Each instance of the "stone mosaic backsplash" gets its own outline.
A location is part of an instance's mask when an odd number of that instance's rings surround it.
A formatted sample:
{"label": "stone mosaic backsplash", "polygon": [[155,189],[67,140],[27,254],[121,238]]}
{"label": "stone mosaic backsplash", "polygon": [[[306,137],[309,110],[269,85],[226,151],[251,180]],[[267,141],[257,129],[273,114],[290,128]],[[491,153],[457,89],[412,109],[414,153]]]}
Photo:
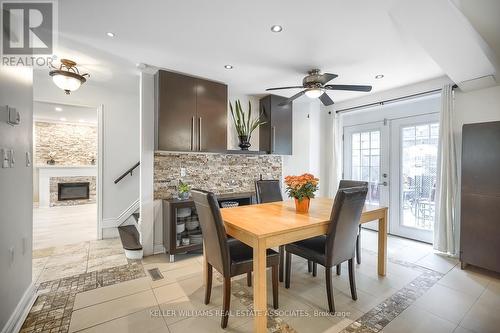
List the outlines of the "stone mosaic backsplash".
{"label": "stone mosaic backsplash", "polygon": [[[278,155],[225,154],[199,153],[156,152],[154,158],[154,199],[170,199],[177,196],[177,182],[181,179],[192,187],[211,191],[217,194],[228,193],[254,192],[254,181],[262,175],[262,179],[282,179],[282,158]],[[181,168],[185,169],[186,177],[181,177]]]}
{"label": "stone mosaic backsplash", "polygon": [[36,121],[34,125],[35,161],[36,165],[45,165],[50,158],[49,153],[51,152],[55,153],[54,159],[56,165],[66,166],[87,165],[91,165],[92,158],[97,159],[97,127],[94,125],[84,125],[46,122]]}

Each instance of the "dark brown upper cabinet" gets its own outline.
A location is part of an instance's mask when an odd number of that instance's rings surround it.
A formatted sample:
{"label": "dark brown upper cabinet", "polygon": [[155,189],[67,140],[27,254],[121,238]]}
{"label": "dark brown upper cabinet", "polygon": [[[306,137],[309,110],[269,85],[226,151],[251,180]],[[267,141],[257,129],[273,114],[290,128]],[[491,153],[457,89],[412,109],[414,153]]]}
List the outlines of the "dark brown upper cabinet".
{"label": "dark brown upper cabinet", "polygon": [[267,122],[259,127],[259,150],[272,154],[287,155],[292,155],[292,102],[280,107],[279,103],[285,102],[287,98],[275,95],[268,95],[260,100],[259,106],[262,113],[262,119]]}
{"label": "dark brown upper cabinet", "polygon": [[160,70],[157,74],[157,122],[158,150],[173,151],[195,151],[218,152],[227,150],[227,85],[176,73]]}

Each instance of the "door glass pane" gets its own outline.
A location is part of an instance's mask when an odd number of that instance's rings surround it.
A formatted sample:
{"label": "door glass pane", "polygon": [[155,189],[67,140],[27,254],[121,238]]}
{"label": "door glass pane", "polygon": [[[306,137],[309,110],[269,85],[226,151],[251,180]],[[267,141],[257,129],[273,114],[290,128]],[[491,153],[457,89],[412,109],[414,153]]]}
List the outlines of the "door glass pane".
{"label": "door glass pane", "polygon": [[367,197],[367,201],[371,203],[378,204],[380,200],[379,192],[380,170],[380,131],[366,131],[366,132],[352,133],[352,150],[351,154],[352,158],[351,169],[351,176],[352,180],[360,180],[369,182],[369,191]]}
{"label": "door glass pane", "polygon": [[435,213],[435,199],[437,168],[438,134],[439,125],[435,123],[422,125],[403,127],[401,135],[401,148],[401,194],[402,209],[400,224],[406,227],[410,227],[432,231]]}

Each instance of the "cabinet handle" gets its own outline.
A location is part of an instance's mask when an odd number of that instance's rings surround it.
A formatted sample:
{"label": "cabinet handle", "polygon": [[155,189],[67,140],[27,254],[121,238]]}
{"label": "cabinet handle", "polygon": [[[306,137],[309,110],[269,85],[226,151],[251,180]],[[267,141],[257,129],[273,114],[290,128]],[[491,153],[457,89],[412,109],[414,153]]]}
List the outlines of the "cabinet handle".
{"label": "cabinet handle", "polygon": [[275,136],[276,130],[275,126],[272,126],[272,137],[271,152],[272,154],[275,150],[275,138],[276,140]]}
{"label": "cabinet handle", "polygon": [[195,118],[193,115],[192,119],[192,123],[191,126],[192,124],[191,133],[191,151],[195,150],[194,149],[194,134],[195,122]]}
{"label": "cabinet handle", "polygon": [[203,118],[199,117],[199,125],[198,142],[198,149],[200,152],[202,148],[201,147],[201,143],[202,127],[202,119]]}

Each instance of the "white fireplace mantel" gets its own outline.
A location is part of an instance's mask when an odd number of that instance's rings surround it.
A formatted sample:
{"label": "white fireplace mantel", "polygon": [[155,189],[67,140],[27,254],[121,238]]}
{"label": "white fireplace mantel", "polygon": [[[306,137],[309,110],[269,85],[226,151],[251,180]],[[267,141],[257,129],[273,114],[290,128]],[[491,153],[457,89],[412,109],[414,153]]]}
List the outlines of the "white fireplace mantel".
{"label": "white fireplace mantel", "polygon": [[38,170],[39,178],[39,207],[49,207],[50,201],[50,177],[62,177],[85,176],[97,176],[97,167],[94,165],[68,166],[47,165],[37,166]]}

